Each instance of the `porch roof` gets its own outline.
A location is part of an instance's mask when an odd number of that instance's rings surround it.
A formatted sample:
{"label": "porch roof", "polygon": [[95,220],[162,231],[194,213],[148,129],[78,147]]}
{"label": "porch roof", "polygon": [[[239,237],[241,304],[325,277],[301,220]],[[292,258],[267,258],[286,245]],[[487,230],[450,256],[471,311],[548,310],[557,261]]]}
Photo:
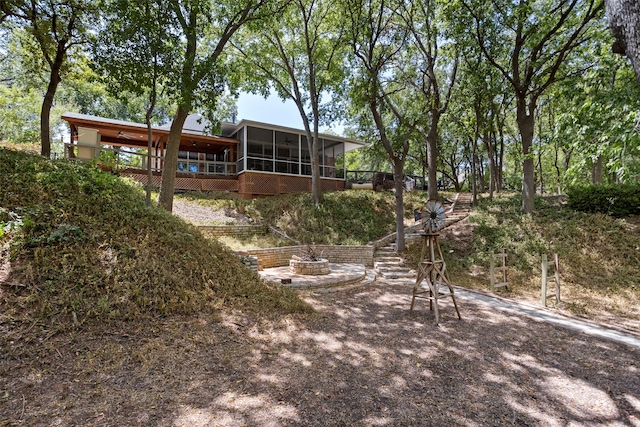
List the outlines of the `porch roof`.
{"label": "porch roof", "polygon": [[[101,143],[110,145],[143,148],[147,148],[147,124],[112,119],[77,113],[67,112],[61,116],[63,120],[67,121],[73,130],[82,127],[96,129],[101,136]],[[231,138],[205,134],[202,130],[196,130],[184,128],[182,133],[180,143],[180,149],[186,151],[195,151],[207,153],[218,153],[228,147],[233,147],[239,144],[238,140]],[[153,141],[155,147],[167,141],[169,136],[170,125],[152,126]]]}

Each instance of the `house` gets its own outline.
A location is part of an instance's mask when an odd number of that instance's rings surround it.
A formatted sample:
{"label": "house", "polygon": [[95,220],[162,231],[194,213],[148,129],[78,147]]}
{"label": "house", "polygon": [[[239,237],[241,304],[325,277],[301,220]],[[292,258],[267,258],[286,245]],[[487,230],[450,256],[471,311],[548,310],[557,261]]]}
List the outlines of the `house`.
{"label": "house", "polygon": [[[187,190],[232,192],[245,199],[279,194],[311,191],[311,159],[305,132],[301,130],[253,121],[243,120],[238,123],[221,123],[222,135],[211,135],[207,133],[208,122],[200,116],[193,114],[188,117],[183,128],[175,184],[175,190]],[[128,176],[146,185],[147,180],[147,126],[143,124],[110,119],[75,113],[64,113],[61,118],[69,123],[71,134],[70,142],[65,145],[65,157],[88,161],[97,158],[107,165],[113,163],[123,176]],[[321,190],[344,190],[346,174],[344,158],[345,153],[364,146],[364,142],[332,135],[320,134],[320,156]],[[154,186],[160,186],[164,155],[169,134],[170,124],[152,127],[152,147],[151,166]]]}

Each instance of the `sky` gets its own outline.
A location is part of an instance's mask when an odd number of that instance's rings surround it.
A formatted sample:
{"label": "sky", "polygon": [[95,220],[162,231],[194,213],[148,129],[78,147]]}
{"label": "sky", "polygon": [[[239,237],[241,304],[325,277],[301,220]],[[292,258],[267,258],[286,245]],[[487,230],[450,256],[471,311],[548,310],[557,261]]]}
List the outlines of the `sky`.
{"label": "sky", "polygon": [[[243,119],[289,127],[302,130],[304,129],[303,123],[298,110],[293,101],[289,100],[284,102],[276,95],[272,92],[270,96],[266,99],[259,95],[241,92],[237,102],[238,112],[237,122]],[[332,131],[339,135],[343,135],[344,126],[339,125],[331,127]],[[321,127],[319,132],[326,132],[329,128],[325,127]]]}

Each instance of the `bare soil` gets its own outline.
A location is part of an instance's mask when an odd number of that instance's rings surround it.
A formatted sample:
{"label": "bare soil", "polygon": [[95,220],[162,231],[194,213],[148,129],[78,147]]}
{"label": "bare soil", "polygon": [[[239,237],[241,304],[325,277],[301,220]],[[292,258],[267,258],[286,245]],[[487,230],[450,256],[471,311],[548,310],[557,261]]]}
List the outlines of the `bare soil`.
{"label": "bare soil", "polygon": [[197,201],[181,199],[175,198],[173,205],[173,213],[186,221],[196,225],[219,224],[225,223],[244,224],[251,222],[250,218],[237,212],[233,209],[229,208],[217,209],[199,204]]}
{"label": "bare soil", "polygon": [[426,302],[420,300],[411,315],[409,309],[411,286],[377,282],[365,288],[320,296],[302,294],[316,309],[316,314],[272,320],[261,320],[242,312],[225,313],[218,317],[174,317],[138,323],[94,325],[52,335],[44,325],[37,325],[27,334],[4,330],[0,353],[0,425],[19,426],[413,426],[437,425],[498,426],[640,425],[640,351],[515,315],[475,301],[457,297],[463,320],[458,320],[450,300],[441,302],[441,326],[435,326]]}

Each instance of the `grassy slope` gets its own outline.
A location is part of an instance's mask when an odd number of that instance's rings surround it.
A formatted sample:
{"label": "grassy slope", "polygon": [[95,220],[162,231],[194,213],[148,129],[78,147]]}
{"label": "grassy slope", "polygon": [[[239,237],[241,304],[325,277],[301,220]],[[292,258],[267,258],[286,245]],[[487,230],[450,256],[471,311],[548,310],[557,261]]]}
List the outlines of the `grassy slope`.
{"label": "grassy slope", "polygon": [[[470,218],[473,230],[466,239],[457,239],[452,235],[445,235],[442,244],[448,263],[448,269],[454,282],[460,285],[489,290],[489,252],[506,248],[508,252],[509,276],[510,288],[507,295],[523,297],[537,304],[540,298],[541,254],[546,253],[550,258],[555,252],[559,255],[561,274],[561,287],[564,301],[560,307],[579,315],[591,316],[597,311],[614,313],[640,319],[640,230],[638,218],[634,217],[618,219],[604,215],[576,212],[550,199],[536,198],[536,212],[531,216],[520,213],[520,195],[500,195],[493,200],[483,199]],[[415,259],[417,248],[413,247],[411,253]]]}
{"label": "grassy slope", "polygon": [[[324,194],[322,203],[317,207],[312,204],[308,194],[292,194],[254,200],[247,208],[247,212],[265,222],[278,228],[294,239],[306,243],[353,245],[363,245],[395,231],[395,198],[391,192],[373,192],[369,190],[351,190],[343,192],[328,192]],[[407,193],[404,198],[406,218],[413,218],[413,209],[424,203],[423,194],[417,193]]]}
{"label": "grassy slope", "polygon": [[242,307],[265,312],[291,312],[308,311],[309,307],[299,300],[295,294],[287,289],[263,283],[255,273],[245,268],[235,255],[218,243],[204,239],[196,229],[161,209],[146,207],[142,192],[118,178],[87,165],[77,165],[63,161],[49,161],[38,156],[0,148],[0,242],[4,248],[0,260],[9,276],[0,285],[0,323],[44,319],[67,323],[74,317],[80,322],[89,319],[128,319],[150,315],[186,314],[232,307]]}

